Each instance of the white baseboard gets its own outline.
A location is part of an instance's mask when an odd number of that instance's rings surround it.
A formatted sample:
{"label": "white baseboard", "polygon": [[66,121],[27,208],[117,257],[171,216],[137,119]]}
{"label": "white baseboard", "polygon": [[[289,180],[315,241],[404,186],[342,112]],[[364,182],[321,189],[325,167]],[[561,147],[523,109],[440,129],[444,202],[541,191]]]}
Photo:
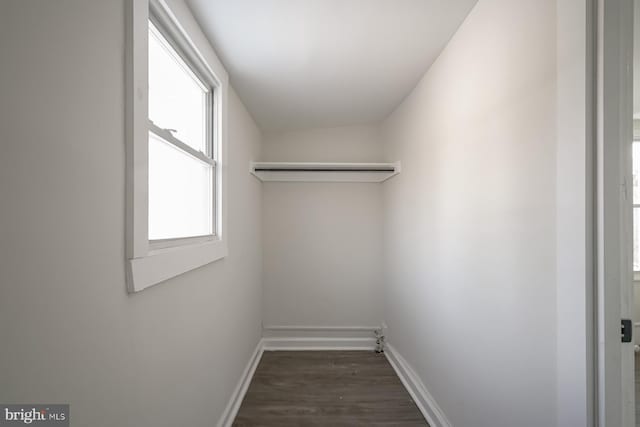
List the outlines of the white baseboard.
{"label": "white baseboard", "polygon": [[425,386],[419,377],[408,363],[397,351],[393,346],[387,344],[385,347],[385,354],[387,358],[411,396],[431,427],[452,427],[452,425]]}
{"label": "white baseboard", "polygon": [[324,350],[373,350],[375,347],[375,338],[342,338],[320,337],[272,337],[263,339],[265,351],[310,351],[315,350],[319,351]]}
{"label": "white baseboard", "polygon": [[311,338],[313,337],[324,338],[328,337],[333,338],[373,338],[375,330],[381,328],[377,326],[313,326],[291,325],[263,325],[263,337],[268,338],[274,337],[299,338]]}
{"label": "white baseboard", "polygon": [[255,350],[250,359],[220,419],[218,423],[218,427],[230,427],[233,423],[246,393],[250,383],[264,351],[263,338],[258,343]]}
{"label": "white baseboard", "polygon": [[269,325],[263,327],[263,335],[264,349],[269,351],[284,350],[370,350],[375,349],[375,342],[374,331],[377,326],[325,326]]}

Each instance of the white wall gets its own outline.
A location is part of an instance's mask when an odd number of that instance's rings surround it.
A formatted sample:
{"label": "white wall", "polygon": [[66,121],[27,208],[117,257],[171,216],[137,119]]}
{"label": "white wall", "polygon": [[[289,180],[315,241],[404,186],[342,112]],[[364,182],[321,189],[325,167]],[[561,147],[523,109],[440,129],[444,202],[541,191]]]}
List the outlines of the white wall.
{"label": "white wall", "polygon": [[327,162],[378,162],[383,161],[383,142],[379,135],[380,129],[375,125],[359,125],[330,128],[324,128],[278,132],[265,132],[264,136],[262,156],[262,161],[290,161]]}
{"label": "white wall", "polygon": [[385,318],[389,326],[389,340],[412,365],[453,425],[460,427],[527,427],[556,425],[556,342],[555,225],[556,1],[480,0],[444,51],[406,101],[385,122],[387,160],[402,160],[403,172],[385,184]]}
{"label": "white wall", "polygon": [[210,426],[216,423],[261,335],[261,186],[248,173],[248,162],[259,156],[261,134],[233,91],[229,100],[229,257],[130,296],[125,287],[124,218],[125,211],[124,80],[124,1],[81,0],[54,2],[17,0],[3,2],[0,17],[0,53],[4,59],[0,71],[0,126],[2,130],[0,166],[0,403],[70,403],[73,426]]}
{"label": "white wall", "polygon": [[[264,305],[264,326],[377,326],[381,321],[380,287],[382,278],[382,188],[380,184],[362,183],[263,183]],[[382,160],[382,151],[377,128],[373,125],[265,134],[262,161],[316,161],[373,162]]]}

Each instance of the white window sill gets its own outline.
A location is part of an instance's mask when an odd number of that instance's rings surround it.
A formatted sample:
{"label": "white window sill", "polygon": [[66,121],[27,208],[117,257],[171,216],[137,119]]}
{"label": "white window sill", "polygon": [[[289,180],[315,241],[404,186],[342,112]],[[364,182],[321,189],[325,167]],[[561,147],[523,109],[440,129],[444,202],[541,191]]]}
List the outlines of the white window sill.
{"label": "white window sill", "polygon": [[203,243],[180,246],[150,251],[147,256],[128,260],[128,275],[127,279],[129,292],[137,292],[197,268],[225,257],[228,253],[226,242],[222,240],[216,240]]}

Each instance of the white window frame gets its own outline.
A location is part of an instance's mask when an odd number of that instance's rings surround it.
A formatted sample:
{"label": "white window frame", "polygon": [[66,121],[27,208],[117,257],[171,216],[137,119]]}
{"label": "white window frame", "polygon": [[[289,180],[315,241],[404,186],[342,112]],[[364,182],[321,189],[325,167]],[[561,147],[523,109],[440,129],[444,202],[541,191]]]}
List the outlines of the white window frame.
{"label": "white window frame", "polygon": [[[226,166],[228,75],[188,9],[182,2],[166,0],[127,0],[126,97],[125,109],[126,121],[126,182],[127,186],[126,207],[126,233],[127,285],[129,292],[137,292],[156,284],[222,258],[228,254],[226,234]],[[148,237],[148,138],[150,127],[154,126],[148,119],[148,36],[150,15],[154,24],[176,49],[190,63],[197,67],[197,72],[212,88],[212,121],[214,170],[214,235],[152,241]],[[169,132],[159,133],[171,143],[177,143]],[[163,131],[156,128],[154,134]]]}

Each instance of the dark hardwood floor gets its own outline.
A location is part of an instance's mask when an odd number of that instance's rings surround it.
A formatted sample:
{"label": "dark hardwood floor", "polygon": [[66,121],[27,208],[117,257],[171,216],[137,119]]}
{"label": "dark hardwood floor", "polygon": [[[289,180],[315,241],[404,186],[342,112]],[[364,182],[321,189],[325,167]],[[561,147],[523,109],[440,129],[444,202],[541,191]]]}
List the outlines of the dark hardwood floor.
{"label": "dark hardwood floor", "polygon": [[422,426],[428,426],[425,420],[384,355],[366,351],[276,351],[264,353],[234,422],[235,426]]}

